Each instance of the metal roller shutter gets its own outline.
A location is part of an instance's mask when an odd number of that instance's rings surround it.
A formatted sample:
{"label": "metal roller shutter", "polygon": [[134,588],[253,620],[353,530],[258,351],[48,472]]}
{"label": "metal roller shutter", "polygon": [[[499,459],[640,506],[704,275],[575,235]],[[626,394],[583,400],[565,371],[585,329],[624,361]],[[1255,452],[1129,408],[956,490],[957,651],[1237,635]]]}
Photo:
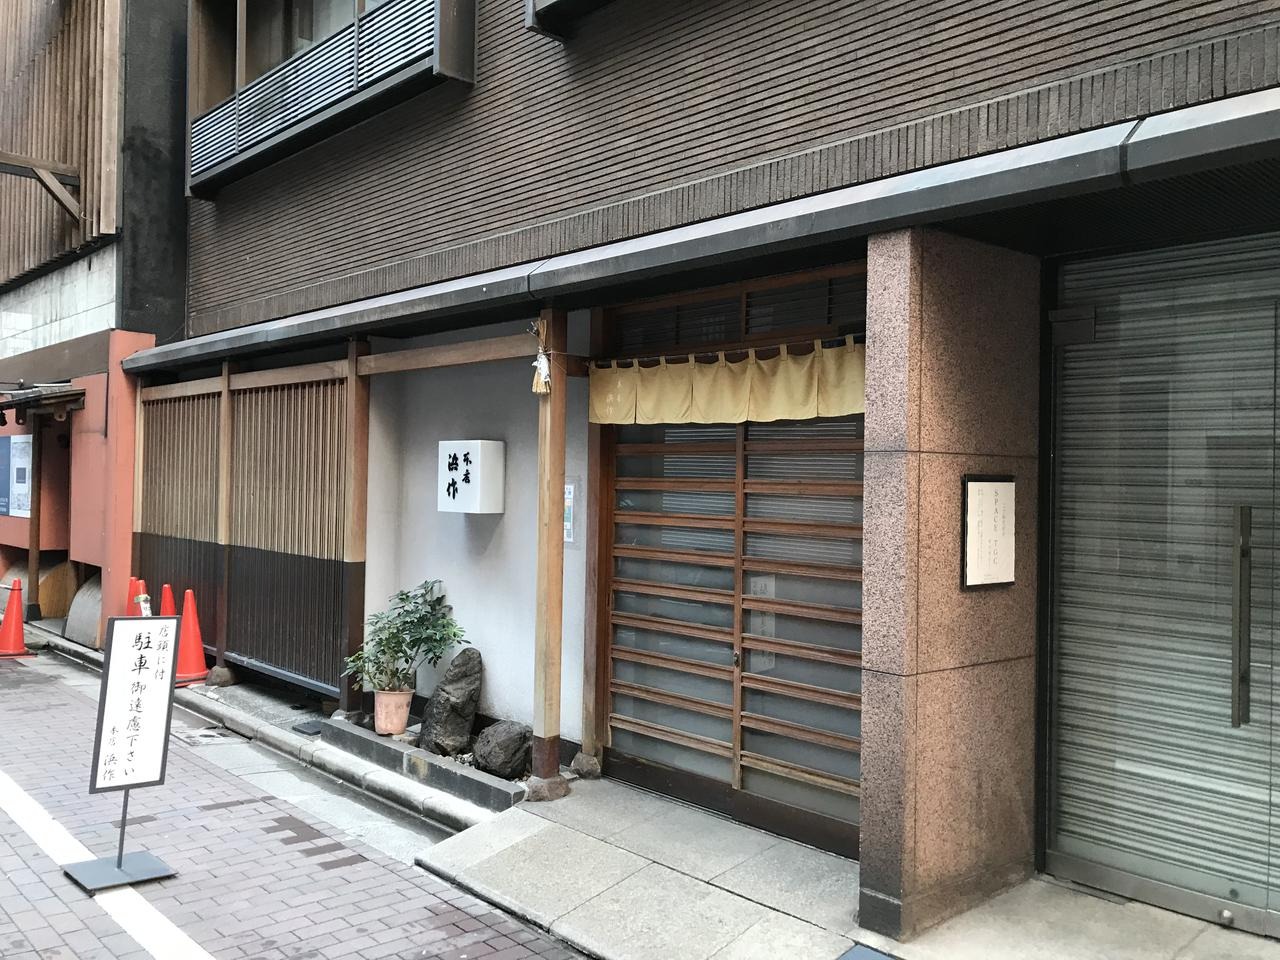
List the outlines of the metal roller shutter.
{"label": "metal roller shutter", "polygon": [[[1070,264],[1061,271],[1061,305],[1095,309],[1094,341],[1064,347],[1058,354],[1055,389],[1051,722],[1052,797],[1049,842],[1050,870],[1193,912],[1182,892],[1244,907],[1267,908],[1271,885],[1272,712],[1277,300],[1280,296],[1280,238],[1273,235]],[[1233,515],[1242,504],[1252,508],[1252,688],[1250,722],[1232,727]],[[1197,911],[1214,917],[1206,899]]]}

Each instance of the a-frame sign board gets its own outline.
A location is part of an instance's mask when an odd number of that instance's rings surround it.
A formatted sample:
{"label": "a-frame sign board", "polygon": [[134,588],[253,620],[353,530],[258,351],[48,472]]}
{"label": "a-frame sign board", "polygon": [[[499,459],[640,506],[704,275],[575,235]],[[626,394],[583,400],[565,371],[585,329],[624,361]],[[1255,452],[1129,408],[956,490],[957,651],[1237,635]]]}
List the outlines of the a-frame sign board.
{"label": "a-frame sign board", "polygon": [[63,866],[64,872],[88,893],[119,886],[172,876],[176,872],[148,852],[123,852],[130,789],[162,784],[165,780],[178,645],[179,617],[121,617],[108,620],[89,793],[123,791],[118,850],[115,856]]}

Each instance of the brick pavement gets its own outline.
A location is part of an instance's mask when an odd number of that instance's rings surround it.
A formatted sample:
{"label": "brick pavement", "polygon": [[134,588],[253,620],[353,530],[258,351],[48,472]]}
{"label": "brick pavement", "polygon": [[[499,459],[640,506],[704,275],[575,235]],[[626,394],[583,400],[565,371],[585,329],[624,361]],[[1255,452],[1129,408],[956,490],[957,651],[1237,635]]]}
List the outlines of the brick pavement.
{"label": "brick pavement", "polygon": [[[579,957],[563,944],[419,870],[386,857],[284,801],[267,795],[174,738],[171,743],[166,785],[131,793],[127,850],[148,849],[178,871],[177,877],[135,888],[217,960],[379,960],[383,958],[441,958],[445,960],[517,960],[534,957],[563,960]],[[114,852],[120,805],[119,794],[90,796],[87,790],[96,708],[91,697],[24,662],[0,661],[0,767],[97,856]],[[11,960],[140,960],[149,956],[56,866],[4,813],[0,811],[0,957]]]}

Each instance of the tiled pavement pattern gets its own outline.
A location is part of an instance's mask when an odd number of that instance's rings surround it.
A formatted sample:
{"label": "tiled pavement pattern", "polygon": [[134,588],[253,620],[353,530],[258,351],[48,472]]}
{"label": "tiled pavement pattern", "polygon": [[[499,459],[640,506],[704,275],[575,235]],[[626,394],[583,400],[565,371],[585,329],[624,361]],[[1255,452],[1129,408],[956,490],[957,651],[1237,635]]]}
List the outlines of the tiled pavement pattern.
{"label": "tiled pavement pattern", "polygon": [[[218,960],[437,958],[444,960],[518,960],[533,957],[567,960],[578,956],[564,945],[411,866],[387,858],[281,800],[265,796],[235,775],[208,761],[175,737],[171,742],[166,785],[131,793],[127,849],[151,851],[179,872],[173,879],[137,886],[137,890]],[[78,690],[28,662],[0,661],[0,767],[97,856],[114,852],[120,808],[119,794],[89,796],[87,786],[96,711],[88,675]],[[0,957],[9,960],[140,960],[148,956],[0,811]],[[184,722],[179,712],[173,721],[177,733]]]}

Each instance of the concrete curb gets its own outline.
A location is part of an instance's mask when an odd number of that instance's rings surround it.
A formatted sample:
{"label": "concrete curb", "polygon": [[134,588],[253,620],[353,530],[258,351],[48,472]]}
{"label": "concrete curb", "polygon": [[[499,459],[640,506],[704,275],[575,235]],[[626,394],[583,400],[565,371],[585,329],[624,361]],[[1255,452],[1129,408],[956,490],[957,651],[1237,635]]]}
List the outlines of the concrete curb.
{"label": "concrete curb", "polygon": [[[492,818],[495,812],[388,770],[316,739],[295,734],[194,688],[181,688],[175,691],[175,703],[236,733],[311,766],[385,801],[459,832]],[[28,623],[28,646],[34,649],[46,649],[95,669],[101,669],[103,658],[101,651],[91,650]]]}

